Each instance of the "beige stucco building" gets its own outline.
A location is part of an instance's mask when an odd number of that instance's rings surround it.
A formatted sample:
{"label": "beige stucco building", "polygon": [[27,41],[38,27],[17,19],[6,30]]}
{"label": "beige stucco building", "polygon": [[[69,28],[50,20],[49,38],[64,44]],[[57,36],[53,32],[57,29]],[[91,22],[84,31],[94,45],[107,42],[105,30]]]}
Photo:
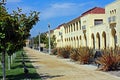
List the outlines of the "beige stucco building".
{"label": "beige stucco building", "polygon": [[59,26],[54,30],[54,34],[56,37],[56,39],[57,47],[61,47],[70,46],[75,48],[80,47],[87,47],[97,49],[111,48],[109,47],[115,48],[116,46],[120,46],[120,19],[119,21],[120,17],[120,0],[118,0],[110,4],[106,5],[105,9],[103,9],[105,8],[95,7],[85,12],[78,17],[73,20],[70,21]]}

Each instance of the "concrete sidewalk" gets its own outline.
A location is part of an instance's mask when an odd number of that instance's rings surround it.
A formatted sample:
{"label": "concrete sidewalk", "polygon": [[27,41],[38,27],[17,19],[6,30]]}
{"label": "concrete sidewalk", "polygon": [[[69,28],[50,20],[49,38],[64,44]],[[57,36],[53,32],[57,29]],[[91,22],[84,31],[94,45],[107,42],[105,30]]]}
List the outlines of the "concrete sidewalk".
{"label": "concrete sidewalk", "polygon": [[52,56],[47,54],[41,53],[39,51],[33,50],[29,48],[24,48],[24,49],[27,53],[27,54],[31,61],[33,65],[36,69],[38,73],[39,73],[43,80],[120,80],[120,77],[117,77],[109,74],[105,72],[97,71],[96,72],[96,68],[95,66],[87,65],[81,65],[71,62],[69,61],[71,60],[57,58],[56,56]]}

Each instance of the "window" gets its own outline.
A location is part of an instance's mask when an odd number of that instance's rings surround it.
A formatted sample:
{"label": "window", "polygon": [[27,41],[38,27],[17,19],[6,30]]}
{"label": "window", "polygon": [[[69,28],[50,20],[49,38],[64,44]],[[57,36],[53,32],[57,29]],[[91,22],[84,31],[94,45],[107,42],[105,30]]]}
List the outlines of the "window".
{"label": "window", "polygon": [[112,14],[114,14],[114,10],[112,10]]}
{"label": "window", "polygon": [[69,33],[70,31],[70,24],[69,26]]}
{"label": "window", "polygon": [[82,30],[86,30],[86,25],[83,25],[82,28]]}
{"label": "window", "polygon": [[73,23],[74,30],[75,32],[75,23]]}
{"label": "window", "polygon": [[109,17],[108,20],[109,24],[111,21],[111,17]]}
{"label": "window", "polygon": [[103,19],[95,19],[94,21],[94,25],[104,24],[103,23]]}
{"label": "window", "polygon": [[73,28],[71,23],[71,32],[73,32]]}
{"label": "window", "polygon": [[116,9],[114,9],[114,13],[116,14]]}
{"label": "window", "polygon": [[79,20],[79,26],[81,31],[81,22]]}
{"label": "window", "polygon": [[82,22],[85,24],[86,22],[86,20]]}
{"label": "window", "polygon": [[110,13],[111,14],[112,14],[111,10]]}
{"label": "window", "polygon": [[115,44],[117,44],[117,36],[115,34]]}
{"label": "window", "polygon": [[112,21],[115,21],[116,20],[116,16],[112,16]]}
{"label": "window", "polygon": [[109,23],[117,21],[116,20],[116,16],[111,16],[113,17],[109,17],[108,20]]}
{"label": "window", "polygon": [[111,15],[116,14],[116,9],[112,10],[110,12]]}
{"label": "window", "polygon": [[62,32],[59,32],[59,35],[62,35]]}
{"label": "window", "polygon": [[76,22],[76,28],[78,31],[78,22]]}
{"label": "window", "polygon": [[67,34],[69,31],[69,29],[67,25]]}
{"label": "window", "polygon": [[66,32],[66,28],[64,28],[65,30],[65,34]]}

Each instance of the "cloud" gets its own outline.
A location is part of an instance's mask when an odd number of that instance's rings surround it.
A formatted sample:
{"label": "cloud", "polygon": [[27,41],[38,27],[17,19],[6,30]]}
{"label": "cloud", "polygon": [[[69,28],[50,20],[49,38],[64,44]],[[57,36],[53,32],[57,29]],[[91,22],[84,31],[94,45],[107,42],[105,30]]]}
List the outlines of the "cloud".
{"label": "cloud", "polygon": [[93,2],[88,2],[84,3],[61,3],[49,4],[51,5],[47,8],[41,11],[41,19],[45,20],[48,19],[57,17],[68,16],[74,15],[81,11],[81,8],[86,6],[90,4],[93,4]]}

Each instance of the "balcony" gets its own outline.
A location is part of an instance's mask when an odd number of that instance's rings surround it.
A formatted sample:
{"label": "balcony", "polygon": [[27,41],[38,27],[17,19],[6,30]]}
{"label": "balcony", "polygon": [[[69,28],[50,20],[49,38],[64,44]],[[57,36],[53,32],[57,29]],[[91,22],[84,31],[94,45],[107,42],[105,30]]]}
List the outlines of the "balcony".
{"label": "balcony", "polygon": [[113,17],[109,17],[108,20],[110,28],[115,27],[116,27],[116,16],[111,16]]}
{"label": "balcony", "polygon": [[83,27],[82,25],[82,30],[86,30],[86,25],[84,25]]}
{"label": "balcony", "polygon": [[86,25],[83,25],[82,28],[83,32],[86,32]]}

